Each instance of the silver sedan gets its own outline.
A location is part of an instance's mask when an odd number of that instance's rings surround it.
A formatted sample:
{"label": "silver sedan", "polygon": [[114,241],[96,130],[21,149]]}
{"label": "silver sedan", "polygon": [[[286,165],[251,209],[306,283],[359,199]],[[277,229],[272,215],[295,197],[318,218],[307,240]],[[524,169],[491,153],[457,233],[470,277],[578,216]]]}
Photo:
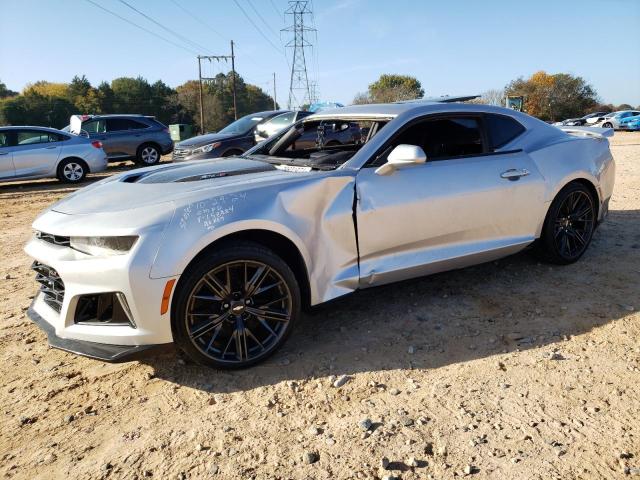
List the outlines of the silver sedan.
{"label": "silver sedan", "polygon": [[107,157],[100,142],[50,128],[25,126],[0,127],[0,181],[6,181],[52,177],[68,183],[77,183],[83,180],[87,173],[94,173],[104,170],[107,166]]}
{"label": "silver sedan", "polygon": [[[41,286],[28,315],[48,333],[49,341],[55,347],[107,360],[121,359],[158,344],[174,342],[198,363],[222,368],[245,367],[267,358],[284,342],[306,306],[319,304],[364,288],[489,261],[532,247],[544,260],[562,265],[575,262],[585,254],[598,224],[605,218],[614,184],[614,163],[607,138],[613,130],[583,127],[557,128],[520,112],[481,104],[419,103],[355,106],[313,114],[253,148],[243,156],[152,167],[121,174],[91,185],[51,207],[34,221],[35,236],[26,246]],[[349,129],[355,124],[363,135],[351,143],[329,145],[327,129]],[[296,141],[314,134],[315,143]]]}

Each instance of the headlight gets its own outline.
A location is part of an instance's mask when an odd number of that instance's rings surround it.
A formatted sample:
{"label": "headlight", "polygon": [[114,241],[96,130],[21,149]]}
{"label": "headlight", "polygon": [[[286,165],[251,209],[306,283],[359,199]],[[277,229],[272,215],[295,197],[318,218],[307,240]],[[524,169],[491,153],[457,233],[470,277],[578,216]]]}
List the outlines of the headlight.
{"label": "headlight", "polygon": [[121,255],[127,253],[133,247],[139,236],[112,236],[110,237],[70,237],[70,244],[71,248],[90,255],[99,256],[106,256]]}
{"label": "headlight", "polygon": [[213,142],[215,143],[208,144],[201,147],[196,148],[192,150],[192,154],[194,154],[207,153],[220,146],[222,142]]}

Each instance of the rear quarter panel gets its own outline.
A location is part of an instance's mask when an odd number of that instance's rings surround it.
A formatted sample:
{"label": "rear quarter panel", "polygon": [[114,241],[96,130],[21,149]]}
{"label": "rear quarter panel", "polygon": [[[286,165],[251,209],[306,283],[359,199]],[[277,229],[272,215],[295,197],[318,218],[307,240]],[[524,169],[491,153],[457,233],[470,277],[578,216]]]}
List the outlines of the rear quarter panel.
{"label": "rear quarter panel", "polygon": [[[598,193],[599,215],[602,214],[602,203],[610,197],[613,190],[615,171],[615,166],[609,147],[609,141],[605,138],[596,138],[576,137],[569,135],[564,135],[552,143],[528,152],[536,164],[545,180],[545,201],[547,208],[561,189],[573,180],[584,179],[592,183]],[[540,222],[538,233],[539,235],[544,219]]]}

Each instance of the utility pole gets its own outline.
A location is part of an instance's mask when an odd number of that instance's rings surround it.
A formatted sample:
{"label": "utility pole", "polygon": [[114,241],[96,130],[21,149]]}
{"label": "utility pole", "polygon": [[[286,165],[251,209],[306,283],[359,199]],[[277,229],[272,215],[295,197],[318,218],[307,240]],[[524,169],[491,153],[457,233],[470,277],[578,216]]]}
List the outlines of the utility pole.
{"label": "utility pole", "polygon": [[234,118],[237,119],[237,112],[236,77],[235,66],[234,43],[235,42],[231,41],[231,55],[219,55],[197,56],[198,61],[199,81],[199,92],[200,114],[200,127],[201,133],[204,133],[204,113],[203,90],[203,86],[202,84],[203,80],[207,80],[211,81],[216,79],[212,77],[203,77],[202,75],[201,60],[208,60],[209,62],[216,61],[226,61],[231,60],[232,74],[232,92],[233,100]]}
{"label": "utility pole", "polygon": [[200,116],[200,133],[204,135],[204,118],[203,95],[202,81],[201,66],[201,58],[202,57],[198,56],[198,60],[199,82],[199,94]]}
{"label": "utility pole", "polygon": [[311,94],[306,64],[305,49],[313,46],[305,38],[305,33],[315,31],[314,28],[306,27],[304,21],[306,16],[311,16],[312,12],[309,6],[309,1],[305,0],[290,0],[288,9],[284,13],[293,17],[293,25],[281,31],[293,32],[293,39],[288,42],[285,46],[293,48],[288,106],[291,109],[299,109],[303,104],[311,102]]}
{"label": "utility pole", "polygon": [[274,71],[273,76],[273,109],[276,110],[277,110],[276,90],[276,74]]}
{"label": "utility pole", "polygon": [[231,53],[232,75],[232,85],[233,99],[234,115],[234,119],[236,120],[238,119],[237,112],[236,85],[235,59],[234,50],[234,43],[231,39]]}

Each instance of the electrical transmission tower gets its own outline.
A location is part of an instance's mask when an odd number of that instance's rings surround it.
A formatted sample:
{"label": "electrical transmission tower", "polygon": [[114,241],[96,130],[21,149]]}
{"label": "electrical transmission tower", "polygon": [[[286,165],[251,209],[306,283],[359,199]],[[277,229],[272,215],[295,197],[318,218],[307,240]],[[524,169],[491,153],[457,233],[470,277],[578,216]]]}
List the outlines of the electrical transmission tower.
{"label": "electrical transmission tower", "polygon": [[293,49],[289,95],[288,104],[288,109],[298,109],[303,105],[312,101],[312,95],[307,71],[305,50],[313,46],[304,36],[311,32],[315,32],[315,29],[305,26],[305,16],[310,19],[312,12],[309,6],[310,1],[302,0],[289,0],[289,6],[284,13],[293,17],[293,25],[281,31],[293,32],[293,37],[285,46]]}

